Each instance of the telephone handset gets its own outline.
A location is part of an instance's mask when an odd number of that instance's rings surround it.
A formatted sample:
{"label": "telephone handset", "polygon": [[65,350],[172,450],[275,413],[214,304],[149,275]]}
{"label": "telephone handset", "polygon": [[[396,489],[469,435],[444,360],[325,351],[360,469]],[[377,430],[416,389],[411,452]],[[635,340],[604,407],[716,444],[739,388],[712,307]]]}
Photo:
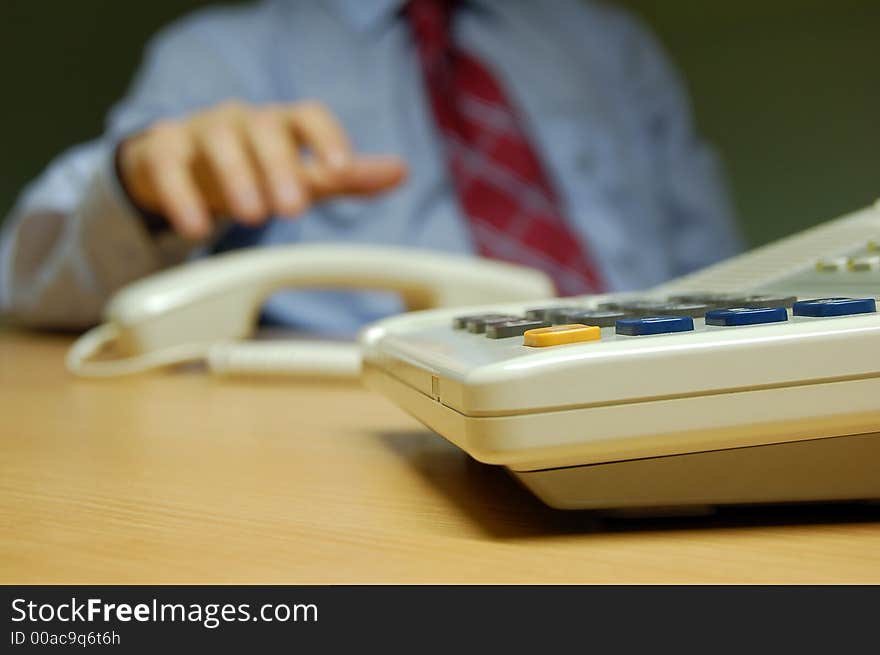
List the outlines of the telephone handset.
{"label": "telephone handset", "polygon": [[[356,343],[298,340],[241,342],[254,332],[261,304],[272,292],[290,288],[386,289],[400,294],[408,310],[537,299],[555,295],[552,281],[542,272],[502,262],[423,250],[341,244],[298,244],[247,249],[218,255],[169,269],[133,283],[114,294],[104,310],[106,322],[83,335],[69,351],[66,364],[73,374],[90,377],[117,376],[182,362],[207,360],[210,369],[222,373],[279,373],[357,376],[360,369],[360,354]],[[111,345],[115,356],[111,359],[94,358]]]}

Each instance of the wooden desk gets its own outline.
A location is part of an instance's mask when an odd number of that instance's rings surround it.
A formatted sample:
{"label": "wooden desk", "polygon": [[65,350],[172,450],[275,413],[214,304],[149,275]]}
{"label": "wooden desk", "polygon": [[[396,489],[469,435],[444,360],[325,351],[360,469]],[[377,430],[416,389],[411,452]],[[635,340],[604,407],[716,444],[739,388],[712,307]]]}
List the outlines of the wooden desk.
{"label": "wooden desk", "polygon": [[219,380],[194,371],[101,381],[74,380],[61,367],[68,338],[0,331],[0,583],[249,583],[496,582],[880,582],[880,508],[865,506],[725,510],[713,518],[640,521],[601,520],[588,513],[567,513],[544,508],[501,470],[477,464],[380,397],[353,385]]}

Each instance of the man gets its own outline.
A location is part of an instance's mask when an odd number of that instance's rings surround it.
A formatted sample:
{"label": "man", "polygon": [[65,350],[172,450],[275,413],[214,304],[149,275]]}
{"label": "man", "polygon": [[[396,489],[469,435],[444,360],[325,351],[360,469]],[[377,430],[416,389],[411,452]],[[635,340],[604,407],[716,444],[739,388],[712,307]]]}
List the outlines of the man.
{"label": "man", "polygon": [[[260,4],[202,11],[167,29],[154,40],[128,97],[112,111],[104,137],[66,153],[26,190],[5,226],[0,257],[1,307],[26,325],[84,327],[96,321],[106,297],[125,283],[185,259],[239,247],[276,243],[342,241],[472,252],[547,270],[563,294],[645,287],[733,254],[739,245],[713,155],[695,136],[683,88],[654,39],[632,18],[613,7],[571,0],[535,3],[528,0],[336,0],[325,2],[270,0]],[[350,335],[363,323],[400,310],[399,299],[380,293],[290,291],[271,297],[263,311],[268,320],[308,330]]]}

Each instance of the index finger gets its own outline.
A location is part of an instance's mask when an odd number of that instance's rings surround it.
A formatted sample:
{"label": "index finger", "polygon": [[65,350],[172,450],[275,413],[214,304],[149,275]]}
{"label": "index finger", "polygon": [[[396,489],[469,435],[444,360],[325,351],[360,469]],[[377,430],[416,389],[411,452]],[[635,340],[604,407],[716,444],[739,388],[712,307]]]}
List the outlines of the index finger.
{"label": "index finger", "polygon": [[305,102],[292,106],[287,113],[287,117],[298,141],[312,151],[320,164],[332,171],[342,170],[351,163],[353,153],[351,144],[347,134],[341,124],[329,109],[319,103]]}

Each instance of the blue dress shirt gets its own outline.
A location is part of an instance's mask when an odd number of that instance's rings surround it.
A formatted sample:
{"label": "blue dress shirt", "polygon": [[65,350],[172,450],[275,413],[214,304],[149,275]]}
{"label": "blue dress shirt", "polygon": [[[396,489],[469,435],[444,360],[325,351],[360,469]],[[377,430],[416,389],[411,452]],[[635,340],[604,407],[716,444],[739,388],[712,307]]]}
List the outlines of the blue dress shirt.
{"label": "blue dress shirt", "polygon": [[[458,206],[423,85],[420,67],[400,0],[266,1],[259,4],[202,10],[165,29],[152,42],[128,96],[111,112],[104,137],[64,156],[31,187],[11,220],[23,224],[43,207],[81,213],[88,182],[120,139],[163,117],[179,116],[233,97],[257,104],[317,99],[337,115],[359,151],[402,155],[410,167],[410,177],[401,188],[371,199],[341,199],[319,204],[298,220],[277,219],[256,230],[235,225],[220,234],[210,251],[273,243],[338,241],[421,247],[453,252],[473,252],[469,227]],[[566,217],[587,244],[611,291],[645,287],[688,272],[735,253],[740,245],[714,153],[695,135],[685,90],[655,39],[631,16],[614,7],[574,0],[473,0],[460,4],[454,27],[456,41],[491,67],[515,106],[557,189]],[[293,291],[276,294],[266,303],[265,314],[271,321],[326,333],[350,334],[367,322],[400,310],[399,299],[386,293]],[[36,302],[15,284],[14,266],[6,261],[6,299],[16,295],[33,310]],[[10,260],[22,246],[9,228],[3,258]],[[81,275],[99,290],[111,290],[93,270]]]}

